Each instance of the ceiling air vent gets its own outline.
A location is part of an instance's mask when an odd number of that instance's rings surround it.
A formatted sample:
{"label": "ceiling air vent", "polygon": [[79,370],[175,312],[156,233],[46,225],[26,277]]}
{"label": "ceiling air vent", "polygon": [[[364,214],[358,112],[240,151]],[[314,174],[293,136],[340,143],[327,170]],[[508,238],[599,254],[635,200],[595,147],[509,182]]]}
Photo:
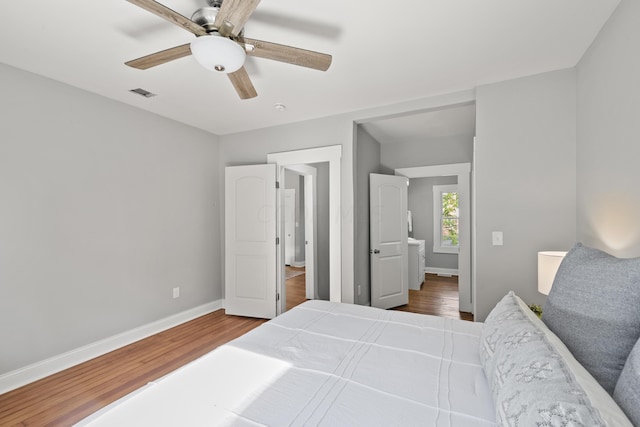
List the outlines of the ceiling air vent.
{"label": "ceiling air vent", "polygon": [[138,89],[131,89],[130,92],[138,94],[144,97],[149,98],[157,95],[155,94],[140,88],[136,88]]}

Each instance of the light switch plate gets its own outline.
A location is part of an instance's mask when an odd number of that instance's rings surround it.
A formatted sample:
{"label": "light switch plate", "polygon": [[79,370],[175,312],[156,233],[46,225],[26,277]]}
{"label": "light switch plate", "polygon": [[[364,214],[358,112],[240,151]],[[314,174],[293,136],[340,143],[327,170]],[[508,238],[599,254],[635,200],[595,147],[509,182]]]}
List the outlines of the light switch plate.
{"label": "light switch plate", "polygon": [[503,244],[503,233],[500,231],[494,231],[492,234],[492,244],[495,246],[502,246]]}

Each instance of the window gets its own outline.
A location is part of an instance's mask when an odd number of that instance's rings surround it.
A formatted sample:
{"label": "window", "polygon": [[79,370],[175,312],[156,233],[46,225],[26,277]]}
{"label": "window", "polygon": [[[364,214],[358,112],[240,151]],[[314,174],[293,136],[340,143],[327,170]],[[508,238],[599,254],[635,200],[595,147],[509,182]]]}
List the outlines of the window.
{"label": "window", "polygon": [[434,240],[433,251],[439,253],[459,253],[459,231],[458,229],[459,219],[458,198],[457,185],[433,185],[433,195],[434,201],[433,205],[434,213]]}

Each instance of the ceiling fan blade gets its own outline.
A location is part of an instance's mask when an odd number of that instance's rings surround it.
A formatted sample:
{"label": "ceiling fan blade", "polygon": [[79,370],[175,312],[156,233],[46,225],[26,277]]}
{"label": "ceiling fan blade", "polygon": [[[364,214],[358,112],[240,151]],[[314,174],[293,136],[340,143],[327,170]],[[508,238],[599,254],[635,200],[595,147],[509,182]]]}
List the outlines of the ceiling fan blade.
{"label": "ceiling fan blade", "polygon": [[244,67],[242,67],[234,73],[227,74],[236,91],[241,99],[248,99],[256,97],[257,93]]}
{"label": "ceiling fan blade", "polygon": [[169,8],[153,0],[126,0],[131,3],[140,7],[164,19],[189,31],[198,36],[208,35],[205,29],[196,23]]}
{"label": "ceiling fan blade", "polygon": [[259,57],[314,69],[322,71],[326,71],[332,63],[332,56],[330,55],[304,49],[248,38],[242,38],[237,41],[244,42],[247,55]]}
{"label": "ceiling fan blade", "polygon": [[216,17],[214,25],[222,35],[226,37],[231,36],[237,36],[243,28],[245,24],[260,2],[260,0],[224,0]]}
{"label": "ceiling fan blade", "polygon": [[139,58],[127,62],[124,64],[137,69],[143,70],[175,60],[187,56],[191,55],[190,44],[185,44],[183,45],[168,49],[158,52]]}

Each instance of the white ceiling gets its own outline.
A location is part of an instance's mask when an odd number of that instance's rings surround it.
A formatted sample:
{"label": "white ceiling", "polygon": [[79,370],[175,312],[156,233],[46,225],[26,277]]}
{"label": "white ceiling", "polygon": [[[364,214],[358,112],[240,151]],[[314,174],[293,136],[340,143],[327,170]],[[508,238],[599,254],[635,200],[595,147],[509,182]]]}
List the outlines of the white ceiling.
{"label": "white ceiling", "polygon": [[[620,0],[349,0],[263,0],[245,27],[246,36],[332,54],[334,62],[326,73],[257,58],[250,58],[246,66],[258,93],[258,98],[241,101],[225,76],[202,70],[191,56],[144,71],[124,66],[125,61],[191,41],[194,35],[123,0],[25,0],[0,2],[0,62],[33,72],[220,135],[338,114],[473,88],[477,85],[574,66],[595,37]],[[188,17],[200,6],[205,6],[206,0],[161,0],[163,4]],[[158,95],[148,99],[127,92],[141,87]],[[286,104],[285,112],[273,109],[275,103]]]}

